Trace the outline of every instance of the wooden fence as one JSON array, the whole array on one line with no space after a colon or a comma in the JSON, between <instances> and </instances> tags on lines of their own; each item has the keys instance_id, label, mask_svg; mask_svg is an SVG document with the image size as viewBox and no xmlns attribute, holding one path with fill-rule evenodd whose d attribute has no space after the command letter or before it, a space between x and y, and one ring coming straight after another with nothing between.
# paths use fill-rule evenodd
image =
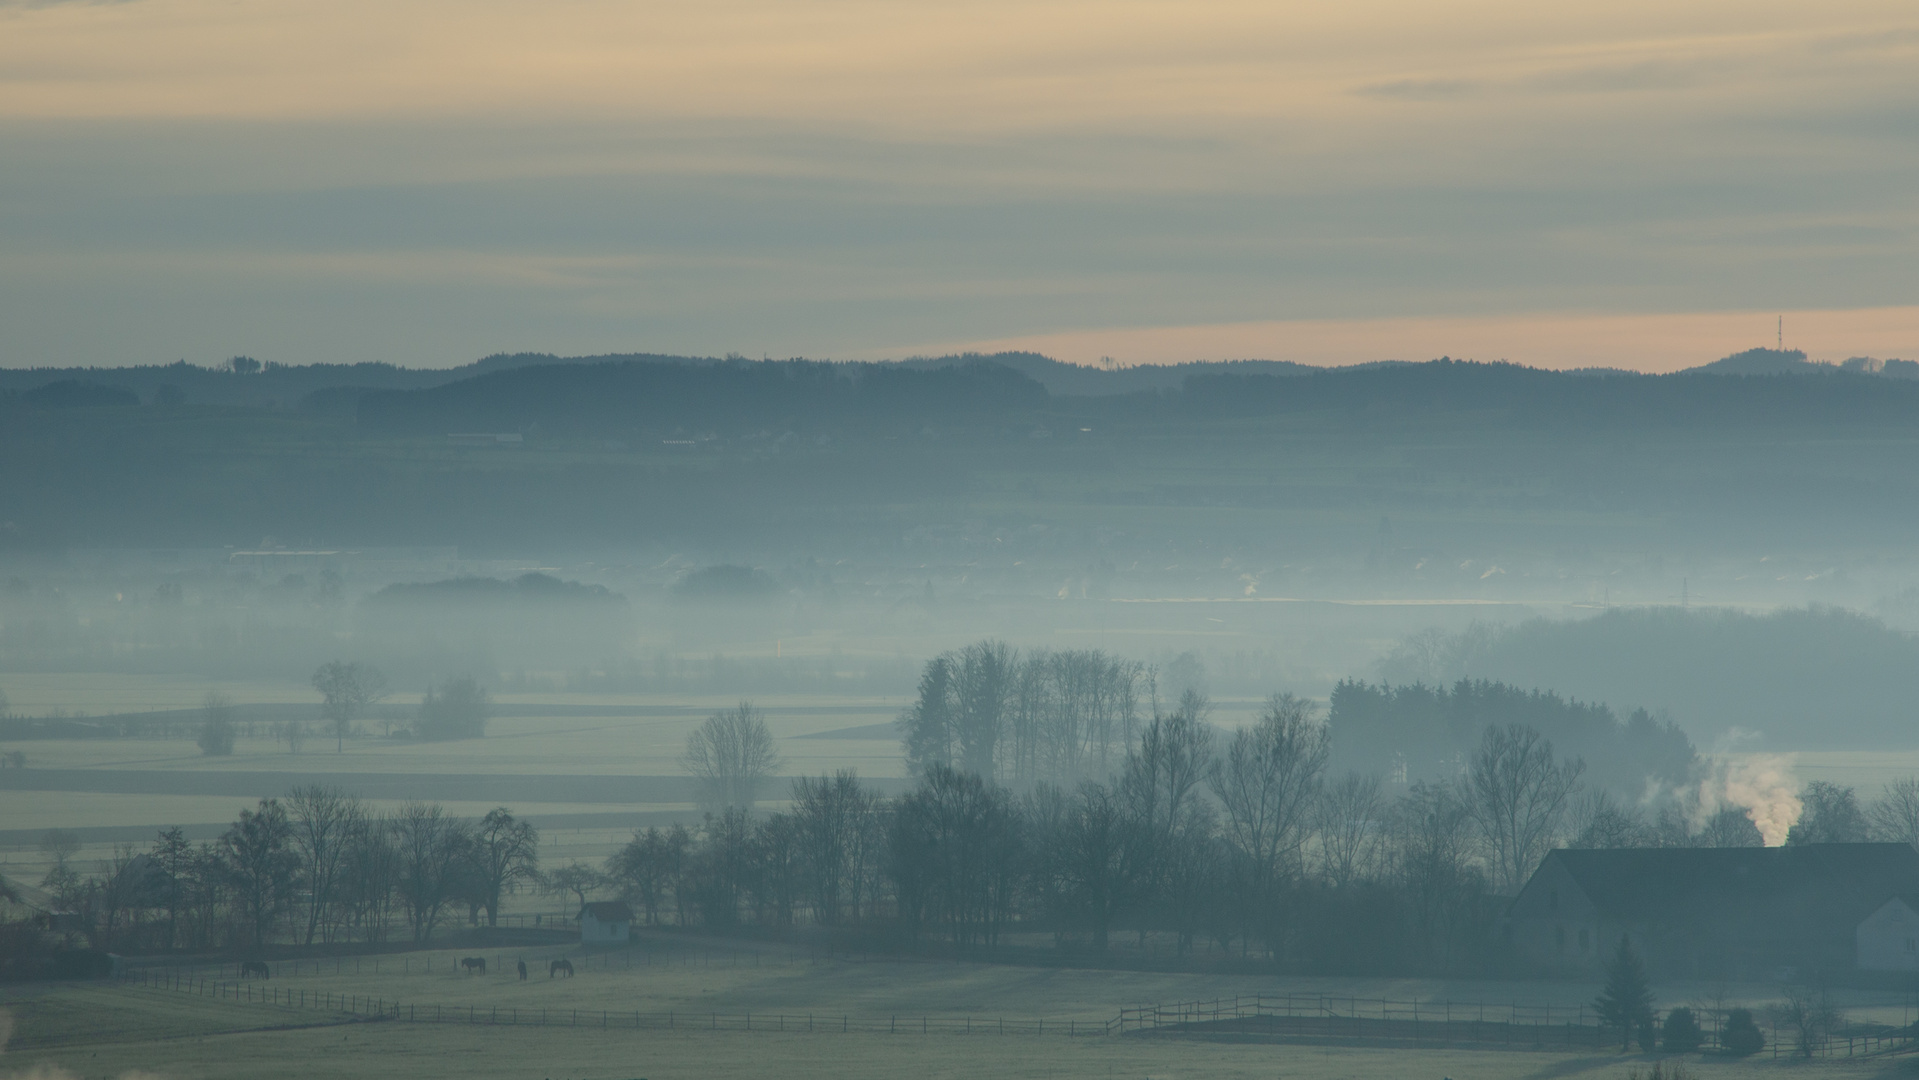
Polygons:
<instances>
[{"instance_id":1,"label":"wooden fence","mask_svg":"<svg viewBox=\"0 0 1919 1080\"><path fill-rule=\"evenodd\" d=\"M1106 1025L1109 1033L1139 1032L1253 1034L1286 1038L1427 1045L1494 1046L1523 1048L1615 1046L1620 1035L1602 1024L1591 1006L1403 1000L1301 994L1255 995L1124 1008ZM1900 1026L1865 1023L1844 1024L1809 1039L1804 1047L1791 1027L1773 1022L1766 1048L1775 1059L1798 1055L1824 1057L1902 1054L1919 1050L1919 1022ZM1720 1052L1725 1010L1700 1010L1704 1051Z\"/></svg>"}]
</instances>

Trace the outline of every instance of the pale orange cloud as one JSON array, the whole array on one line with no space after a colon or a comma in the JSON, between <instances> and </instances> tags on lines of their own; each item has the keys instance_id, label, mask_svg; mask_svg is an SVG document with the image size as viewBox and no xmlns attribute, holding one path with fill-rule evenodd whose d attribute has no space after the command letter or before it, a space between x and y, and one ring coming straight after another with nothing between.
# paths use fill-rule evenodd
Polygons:
<instances>
[{"instance_id":1,"label":"pale orange cloud","mask_svg":"<svg viewBox=\"0 0 1919 1080\"><path fill-rule=\"evenodd\" d=\"M66 350L93 358L229 354L233 325L250 326L246 348L284 360L380 355L397 334L446 363L501 342L576 351L630 348L858 355L990 342L1028 344L1081 359L1264 355L1327 363L1445 353L1551 364L1687 364L1757 339L1738 327L1768 315L1637 316L1644 311L1904 304L1914 293L1918 151L1906 121L1919 67L1919 11L1906 0L1632 0L1568 5L1524 0L963 0L918 4L889 0L143 0L0 3L0 364L35 362ZM1804 342L1821 354L1915 352L1890 328ZM368 322L357 283L378 281L389 322ZM1434 312L1493 313L1481 318L1340 320Z\"/></svg>"},{"instance_id":2,"label":"pale orange cloud","mask_svg":"<svg viewBox=\"0 0 1919 1080\"><path fill-rule=\"evenodd\" d=\"M1118 365L1233 359L1276 359L1316 365L1343 365L1388 360L1422 361L1446 354L1458 359L1505 360L1541 368L1615 367L1648 372L1667 372L1694 366L1747 348L1776 345L1782 324L1785 347L1805 350L1810 359L1833 363L1854 356L1919 358L1919 306L1842 311L1728 312L1650 315L1545 314L1511 317L1414 318L1274 321L1219 325L1076 331L977 341L944 342L878 351L883 355L1031 350L1074 363L1097 364L1109 357Z\"/></svg>"}]
</instances>

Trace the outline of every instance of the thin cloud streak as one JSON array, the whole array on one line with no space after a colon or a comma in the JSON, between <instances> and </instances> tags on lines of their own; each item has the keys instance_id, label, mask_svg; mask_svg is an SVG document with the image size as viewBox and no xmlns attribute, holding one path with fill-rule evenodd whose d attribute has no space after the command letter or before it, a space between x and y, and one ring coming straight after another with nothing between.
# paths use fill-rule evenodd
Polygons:
<instances>
[{"instance_id":1,"label":"thin cloud streak","mask_svg":"<svg viewBox=\"0 0 1919 1080\"><path fill-rule=\"evenodd\" d=\"M1583 11L1495 0L1433 8L1399 0L1169 3L979 0L919 8L869 0L736 0L712 4L460 2L140 0L0 8L0 266L15 291L0 300L0 365L47 361L64 346L94 359L228 354L221 327L245 323L255 352L287 362L382 353L379 342L342 330L320 345L310 324L380 328L444 364L536 328L553 350L730 349L746 315L755 350L865 356L901 343L1024 340L1086 328L1696 310L1880 308L1919 293L1919 145L1910 136L1919 15L1892 3L1622 3ZM351 266L383 288L381 320L357 319ZM190 270L161 287L135 268L172 255ZM261 312L311 309L279 337ZM264 304L249 258L288 291Z\"/></svg>"}]
</instances>

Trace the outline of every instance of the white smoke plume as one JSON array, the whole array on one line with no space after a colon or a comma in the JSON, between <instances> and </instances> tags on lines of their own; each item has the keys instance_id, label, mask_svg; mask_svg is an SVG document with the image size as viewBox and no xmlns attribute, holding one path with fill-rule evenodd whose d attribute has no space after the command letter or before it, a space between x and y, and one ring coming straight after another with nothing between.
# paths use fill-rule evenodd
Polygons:
<instances>
[{"instance_id":1,"label":"white smoke plume","mask_svg":"<svg viewBox=\"0 0 1919 1080\"><path fill-rule=\"evenodd\" d=\"M1694 825L1699 828L1715 813L1727 805L1743 808L1760 832L1767 846L1781 845L1802 812L1802 803L1798 796L1799 785L1793 775L1794 755L1761 753L1723 753L1713 756L1708 774L1699 786Z\"/></svg>"}]
</instances>

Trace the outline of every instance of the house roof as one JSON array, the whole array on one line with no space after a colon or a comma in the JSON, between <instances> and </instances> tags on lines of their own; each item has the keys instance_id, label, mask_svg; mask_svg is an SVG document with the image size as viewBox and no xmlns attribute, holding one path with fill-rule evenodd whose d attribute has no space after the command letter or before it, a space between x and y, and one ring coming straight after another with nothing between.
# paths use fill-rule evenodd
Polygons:
<instances>
[{"instance_id":1,"label":"house roof","mask_svg":"<svg viewBox=\"0 0 1919 1080\"><path fill-rule=\"evenodd\" d=\"M57 906L53 897L43 890L25 883L0 876L0 898L8 899L37 911L55 914Z\"/></svg>"},{"instance_id":2,"label":"house roof","mask_svg":"<svg viewBox=\"0 0 1919 1080\"><path fill-rule=\"evenodd\" d=\"M630 907L626 903L617 901L600 901L587 903L582 906L581 913L582 918L589 914L598 921L603 923L620 922L631 922L633 917Z\"/></svg>"},{"instance_id":3,"label":"house roof","mask_svg":"<svg viewBox=\"0 0 1919 1080\"><path fill-rule=\"evenodd\" d=\"M1726 916L1741 911L1855 923L1893 896L1919 893L1919 849L1903 843L1860 843L1736 848L1645 848L1553 851L1549 856L1575 881L1602 917L1622 922L1674 922Z\"/></svg>"}]
</instances>

